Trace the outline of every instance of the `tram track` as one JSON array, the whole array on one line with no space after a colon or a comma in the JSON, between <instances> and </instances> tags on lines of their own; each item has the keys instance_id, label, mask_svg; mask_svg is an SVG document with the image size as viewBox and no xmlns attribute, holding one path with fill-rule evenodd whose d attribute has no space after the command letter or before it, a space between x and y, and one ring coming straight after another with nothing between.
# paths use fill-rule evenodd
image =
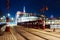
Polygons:
<instances>
[{"instance_id":1,"label":"tram track","mask_svg":"<svg viewBox=\"0 0 60 40\"><path fill-rule=\"evenodd\" d=\"M49 34L43 33L39 31L39 33L45 34L48 35L55 37L60 38L60 37ZM26 31L30 33L32 32Z\"/></svg>"},{"instance_id":2,"label":"tram track","mask_svg":"<svg viewBox=\"0 0 60 40\"><path fill-rule=\"evenodd\" d=\"M22 31L18 32L18 31L15 27L15 31L22 36L25 40L29 40L29 39L25 37L22 33L19 33Z\"/></svg>"},{"instance_id":3,"label":"tram track","mask_svg":"<svg viewBox=\"0 0 60 40\"><path fill-rule=\"evenodd\" d=\"M42 34L44 34L52 36L59 38L60 38L60 37L54 35L48 34L47 33L49 33L49 32L45 33ZM39 31L37 32L41 33L43 32ZM24 28L23 31L24 29L28 32L30 31L28 31ZM35 30L34 29L34 31L35 31Z\"/></svg>"},{"instance_id":4,"label":"tram track","mask_svg":"<svg viewBox=\"0 0 60 40\"><path fill-rule=\"evenodd\" d=\"M30 32L23 29L20 30L23 30L31 34L36 36L45 40L50 40L48 39L43 37Z\"/></svg>"},{"instance_id":5,"label":"tram track","mask_svg":"<svg viewBox=\"0 0 60 40\"><path fill-rule=\"evenodd\" d=\"M31 32L26 30L25 28L21 29L24 30L25 30L25 31L30 33L41 38L42 38L46 40L50 40L47 38L45 38L41 36ZM45 33L43 33L39 31L38 33L40 33L51 36L56 38L60 38L60 37L53 35ZM32 30L31 29L31 31L32 31Z\"/></svg>"}]
</instances>

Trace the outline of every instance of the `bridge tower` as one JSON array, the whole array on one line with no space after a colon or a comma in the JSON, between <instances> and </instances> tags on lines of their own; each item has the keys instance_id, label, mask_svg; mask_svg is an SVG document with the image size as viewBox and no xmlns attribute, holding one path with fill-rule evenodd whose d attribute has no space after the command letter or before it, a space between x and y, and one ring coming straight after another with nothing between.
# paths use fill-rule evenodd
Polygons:
<instances>
[{"instance_id":1,"label":"bridge tower","mask_svg":"<svg viewBox=\"0 0 60 40\"><path fill-rule=\"evenodd\" d=\"M10 0L6 0L6 11L7 9L6 17L6 21L7 25L6 26L6 30L4 31L10 32L10 27L9 23L10 25L10 20L9 16L10 16L9 12L10 4Z\"/></svg>"}]
</instances>

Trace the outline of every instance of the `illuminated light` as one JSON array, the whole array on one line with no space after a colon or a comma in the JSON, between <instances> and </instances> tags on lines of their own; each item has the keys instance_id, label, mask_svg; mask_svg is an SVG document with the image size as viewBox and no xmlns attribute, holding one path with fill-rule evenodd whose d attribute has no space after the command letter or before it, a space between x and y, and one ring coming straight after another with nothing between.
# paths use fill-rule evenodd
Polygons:
<instances>
[{"instance_id":1,"label":"illuminated light","mask_svg":"<svg viewBox=\"0 0 60 40\"><path fill-rule=\"evenodd\" d=\"M2 17L5 18L5 16Z\"/></svg>"},{"instance_id":2,"label":"illuminated light","mask_svg":"<svg viewBox=\"0 0 60 40\"><path fill-rule=\"evenodd\" d=\"M37 20L37 17L30 16L32 17L22 17L18 19L18 22L22 22L31 21Z\"/></svg>"},{"instance_id":3,"label":"illuminated light","mask_svg":"<svg viewBox=\"0 0 60 40\"><path fill-rule=\"evenodd\" d=\"M48 10L48 7L46 5L46 10Z\"/></svg>"},{"instance_id":4,"label":"illuminated light","mask_svg":"<svg viewBox=\"0 0 60 40\"><path fill-rule=\"evenodd\" d=\"M54 24L54 22L51 23Z\"/></svg>"},{"instance_id":5,"label":"illuminated light","mask_svg":"<svg viewBox=\"0 0 60 40\"><path fill-rule=\"evenodd\" d=\"M47 24L50 24L50 22L47 22Z\"/></svg>"},{"instance_id":6,"label":"illuminated light","mask_svg":"<svg viewBox=\"0 0 60 40\"><path fill-rule=\"evenodd\" d=\"M51 14L50 18L54 18L53 14L52 16Z\"/></svg>"},{"instance_id":7,"label":"illuminated light","mask_svg":"<svg viewBox=\"0 0 60 40\"><path fill-rule=\"evenodd\" d=\"M9 16L10 16L9 12L8 15Z\"/></svg>"},{"instance_id":8,"label":"illuminated light","mask_svg":"<svg viewBox=\"0 0 60 40\"><path fill-rule=\"evenodd\" d=\"M24 14L26 13L18 11L17 11L16 15L17 13L17 15Z\"/></svg>"},{"instance_id":9,"label":"illuminated light","mask_svg":"<svg viewBox=\"0 0 60 40\"><path fill-rule=\"evenodd\" d=\"M12 20L14 20L13 16L11 19Z\"/></svg>"},{"instance_id":10,"label":"illuminated light","mask_svg":"<svg viewBox=\"0 0 60 40\"><path fill-rule=\"evenodd\" d=\"M25 7L24 5L23 11L25 14Z\"/></svg>"},{"instance_id":11,"label":"illuminated light","mask_svg":"<svg viewBox=\"0 0 60 40\"><path fill-rule=\"evenodd\" d=\"M16 18L19 18L19 15L17 15Z\"/></svg>"},{"instance_id":12,"label":"illuminated light","mask_svg":"<svg viewBox=\"0 0 60 40\"><path fill-rule=\"evenodd\" d=\"M7 25L8 28L10 25Z\"/></svg>"},{"instance_id":13,"label":"illuminated light","mask_svg":"<svg viewBox=\"0 0 60 40\"><path fill-rule=\"evenodd\" d=\"M22 12L19 11L17 11L17 15L18 15Z\"/></svg>"},{"instance_id":14,"label":"illuminated light","mask_svg":"<svg viewBox=\"0 0 60 40\"><path fill-rule=\"evenodd\" d=\"M1 17L1 21L3 18L4 17Z\"/></svg>"},{"instance_id":15,"label":"illuminated light","mask_svg":"<svg viewBox=\"0 0 60 40\"><path fill-rule=\"evenodd\" d=\"M46 17L43 15L41 15L41 17Z\"/></svg>"}]
</instances>

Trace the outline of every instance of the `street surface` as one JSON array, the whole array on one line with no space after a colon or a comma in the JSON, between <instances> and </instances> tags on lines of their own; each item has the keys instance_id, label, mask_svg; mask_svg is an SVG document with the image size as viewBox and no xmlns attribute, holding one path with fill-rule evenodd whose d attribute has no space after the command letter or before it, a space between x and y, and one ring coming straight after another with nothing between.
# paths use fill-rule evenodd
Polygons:
<instances>
[{"instance_id":1,"label":"street surface","mask_svg":"<svg viewBox=\"0 0 60 40\"><path fill-rule=\"evenodd\" d=\"M16 31L17 32L21 35L27 40L27 39L30 40L60 40L60 35L55 33L49 32L47 32L43 30L30 28L26 28L21 26L18 26L14 28Z\"/></svg>"},{"instance_id":2,"label":"street surface","mask_svg":"<svg viewBox=\"0 0 60 40\"><path fill-rule=\"evenodd\" d=\"M0 35L0 40L60 40L60 33L58 32L53 32L52 30L46 29L45 30L39 29L28 28L21 26L15 26L15 27L10 29L10 32L4 32L4 33L1 37Z\"/></svg>"}]
</instances>

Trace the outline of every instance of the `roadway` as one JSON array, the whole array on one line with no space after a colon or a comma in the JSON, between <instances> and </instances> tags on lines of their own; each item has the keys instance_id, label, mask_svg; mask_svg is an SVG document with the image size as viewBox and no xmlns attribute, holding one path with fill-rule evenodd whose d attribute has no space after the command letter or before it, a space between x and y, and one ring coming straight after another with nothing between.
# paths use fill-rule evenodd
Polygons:
<instances>
[{"instance_id":1,"label":"roadway","mask_svg":"<svg viewBox=\"0 0 60 40\"><path fill-rule=\"evenodd\" d=\"M29 40L60 40L60 35L54 33L43 31L45 30L36 29L30 28L26 28L21 26L18 26L14 27L15 32L16 32L24 38L24 39Z\"/></svg>"},{"instance_id":2,"label":"roadway","mask_svg":"<svg viewBox=\"0 0 60 40\"><path fill-rule=\"evenodd\" d=\"M49 33L47 29L45 30L39 29L27 28L23 26L16 26L12 28L10 28L10 32L4 32L4 33L1 37L0 35L0 40L60 40L60 33L56 32L53 32L49 30L50 31Z\"/></svg>"}]
</instances>

